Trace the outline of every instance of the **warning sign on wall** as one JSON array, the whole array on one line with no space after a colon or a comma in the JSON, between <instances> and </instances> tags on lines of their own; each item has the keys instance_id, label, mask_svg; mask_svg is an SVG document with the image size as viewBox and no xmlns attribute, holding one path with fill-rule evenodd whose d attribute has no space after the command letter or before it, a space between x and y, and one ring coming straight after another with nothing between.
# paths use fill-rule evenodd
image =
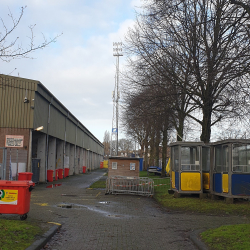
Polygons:
<instances>
[{"instance_id":1,"label":"warning sign on wall","mask_svg":"<svg viewBox=\"0 0 250 250\"><path fill-rule=\"evenodd\" d=\"M6 147L23 147L24 136L18 135L6 135L5 146Z\"/></svg>"}]
</instances>

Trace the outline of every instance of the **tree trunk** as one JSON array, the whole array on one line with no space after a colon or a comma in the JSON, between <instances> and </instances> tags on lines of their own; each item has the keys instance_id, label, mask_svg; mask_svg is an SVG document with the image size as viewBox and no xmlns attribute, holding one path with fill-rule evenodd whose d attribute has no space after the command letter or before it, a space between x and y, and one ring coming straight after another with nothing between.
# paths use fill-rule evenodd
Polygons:
<instances>
[{"instance_id":1,"label":"tree trunk","mask_svg":"<svg viewBox=\"0 0 250 250\"><path fill-rule=\"evenodd\" d=\"M152 131L151 135L150 144L150 153L149 164L150 166L154 166L154 162L155 148L155 135Z\"/></svg>"},{"instance_id":2,"label":"tree trunk","mask_svg":"<svg viewBox=\"0 0 250 250\"><path fill-rule=\"evenodd\" d=\"M200 140L204 142L204 143L208 143L210 142L211 130L211 123L212 107L210 103L209 105L205 106L204 105L203 111L203 115L202 128L202 132L200 138Z\"/></svg>"},{"instance_id":3,"label":"tree trunk","mask_svg":"<svg viewBox=\"0 0 250 250\"><path fill-rule=\"evenodd\" d=\"M157 129L156 135L155 146L155 166L159 167L159 158L160 158L159 156L160 152L159 148L160 140L160 130Z\"/></svg>"},{"instance_id":4,"label":"tree trunk","mask_svg":"<svg viewBox=\"0 0 250 250\"><path fill-rule=\"evenodd\" d=\"M148 168L148 143L146 139L145 144L145 151L144 164L145 162L144 166L144 170L147 170Z\"/></svg>"},{"instance_id":5,"label":"tree trunk","mask_svg":"<svg viewBox=\"0 0 250 250\"><path fill-rule=\"evenodd\" d=\"M163 144L162 151L162 167L161 176L164 177L166 176L166 166L167 150L167 130L164 130L163 133L163 137L162 146Z\"/></svg>"}]
</instances>

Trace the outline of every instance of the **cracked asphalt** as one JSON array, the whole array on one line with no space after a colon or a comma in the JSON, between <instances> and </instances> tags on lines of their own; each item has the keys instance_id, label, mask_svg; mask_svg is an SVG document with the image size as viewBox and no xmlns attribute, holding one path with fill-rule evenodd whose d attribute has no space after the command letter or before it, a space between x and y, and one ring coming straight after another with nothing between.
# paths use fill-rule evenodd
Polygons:
<instances>
[{"instance_id":1,"label":"cracked asphalt","mask_svg":"<svg viewBox=\"0 0 250 250\"><path fill-rule=\"evenodd\" d=\"M204 230L228 224L250 223L248 218L237 216L215 216L175 212L170 211L159 206L153 198L129 195L105 195L105 190L95 189L88 189L90 184L101 178L105 172L103 168L90 173L72 176L62 180L54 181L52 188L51 183L37 185L32 192L31 201L31 205L27 220L35 221L40 223L45 222L45 226L51 225L46 222L52 222L62 224L61 230L51 239L43 249L52 250L60 249L71 250L79 250L83 249L96 250L108 249L112 250L135 249L151 249L155 250L162 249L175 250L182 249L189 250L198 249L188 237L190 233L196 230Z\"/></svg>"}]
</instances>

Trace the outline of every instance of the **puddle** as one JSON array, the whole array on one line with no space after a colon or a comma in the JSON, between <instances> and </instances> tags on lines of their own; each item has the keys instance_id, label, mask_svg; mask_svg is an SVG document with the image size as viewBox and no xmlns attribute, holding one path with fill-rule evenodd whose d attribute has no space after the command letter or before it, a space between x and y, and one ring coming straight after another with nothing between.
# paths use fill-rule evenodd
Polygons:
<instances>
[{"instance_id":1,"label":"puddle","mask_svg":"<svg viewBox=\"0 0 250 250\"><path fill-rule=\"evenodd\" d=\"M58 205L57 206L57 207L66 208L72 208L72 204L67 204L63 203Z\"/></svg>"},{"instance_id":2,"label":"puddle","mask_svg":"<svg viewBox=\"0 0 250 250\"><path fill-rule=\"evenodd\" d=\"M110 218L116 219L121 218L130 217L129 215L115 214L111 214L110 211L106 211L99 208L99 206L94 206L84 205L71 203L69 204L65 203L61 203L55 206L58 206L56 207L63 208L80 209L87 209L91 211L96 212ZM111 202L98 202L104 204L110 203Z\"/></svg>"},{"instance_id":3,"label":"puddle","mask_svg":"<svg viewBox=\"0 0 250 250\"><path fill-rule=\"evenodd\" d=\"M61 184L52 184L48 186L45 187L48 188L52 188L63 185Z\"/></svg>"}]
</instances>

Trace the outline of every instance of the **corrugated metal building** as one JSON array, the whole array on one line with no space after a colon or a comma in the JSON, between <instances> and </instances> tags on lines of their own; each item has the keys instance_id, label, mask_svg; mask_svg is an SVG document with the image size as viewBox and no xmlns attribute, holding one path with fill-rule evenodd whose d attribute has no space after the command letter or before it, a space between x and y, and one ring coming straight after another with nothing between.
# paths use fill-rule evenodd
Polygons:
<instances>
[{"instance_id":1,"label":"corrugated metal building","mask_svg":"<svg viewBox=\"0 0 250 250\"><path fill-rule=\"evenodd\" d=\"M104 150L103 145L84 125L80 123L60 101L56 99L48 89L43 84L38 81L4 75L0 75L0 147L7 147L10 154L10 163L12 157L12 171L17 173L21 171L34 172L34 168L39 167L39 181L43 182L47 180L47 170L53 170L55 175L56 169L69 168L69 175L77 174L82 172L82 166L86 166L89 170L100 167L100 163L103 159ZM16 166L13 162L13 158L17 158L22 151L26 157L26 162L21 163L16 159ZM42 130L38 131L41 126ZM38 166L36 163L38 158Z\"/></svg>"}]
</instances>

